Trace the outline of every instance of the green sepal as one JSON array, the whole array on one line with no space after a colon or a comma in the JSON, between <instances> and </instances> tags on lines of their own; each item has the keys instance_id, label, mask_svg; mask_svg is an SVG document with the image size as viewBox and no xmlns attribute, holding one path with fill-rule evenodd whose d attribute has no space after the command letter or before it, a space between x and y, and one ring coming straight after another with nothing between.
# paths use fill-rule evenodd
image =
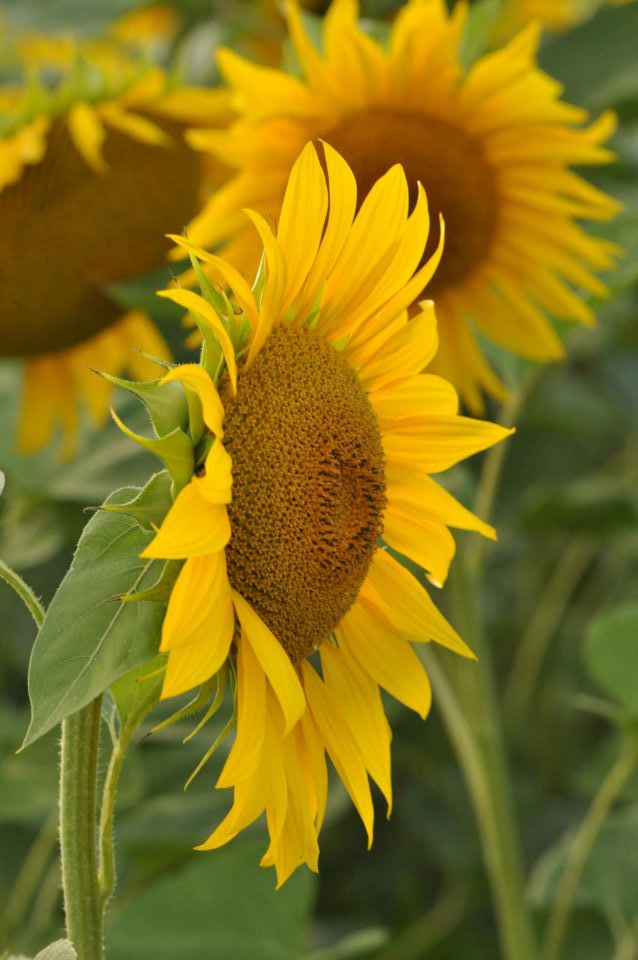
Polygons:
<instances>
[{"instance_id":1,"label":"green sepal","mask_svg":"<svg viewBox=\"0 0 638 960\"><path fill-rule=\"evenodd\" d=\"M314 330L317 324L320 314L325 284L322 284L318 294L313 303L310 312L302 325L309 330Z\"/></svg>"},{"instance_id":2,"label":"green sepal","mask_svg":"<svg viewBox=\"0 0 638 960\"><path fill-rule=\"evenodd\" d=\"M144 382L130 381L110 374L102 373L100 375L110 383L125 390L139 398L147 411L154 429L158 437L165 435L178 427L184 429L189 425L189 409L183 391L177 383L164 383L159 379Z\"/></svg>"},{"instance_id":3,"label":"green sepal","mask_svg":"<svg viewBox=\"0 0 638 960\"><path fill-rule=\"evenodd\" d=\"M201 401L197 393L185 384L182 384L188 411L189 431L193 446L197 447L205 433L205 425Z\"/></svg>"},{"instance_id":4,"label":"green sepal","mask_svg":"<svg viewBox=\"0 0 638 960\"><path fill-rule=\"evenodd\" d=\"M71 565L49 606L46 616L33 646L29 669L29 691L33 716L22 748L43 736L65 717L76 712L93 700L116 680L157 655L166 607L161 603L117 604L109 602L113 597L144 589L156 580L151 569L153 562L139 557L150 541L152 535L143 529L131 518L100 509L91 519L82 534ZM117 504L131 502L137 489L128 487L112 493L107 502Z\"/></svg>"},{"instance_id":5,"label":"green sepal","mask_svg":"<svg viewBox=\"0 0 638 960\"><path fill-rule=\"evenodd\" d=\"M156 456L164 463L173 481L173 491L175 495L189 483L194 471L194 454L191 440L181 428L177 428L167 435L155 438L150 438L134 433L113 411L113 416L119 428L125 435Z\"/></svg>"},{"instance_id":6,"label":"green sepal","mask_svg":"<svg viewBox=\"0 0 638 960\"><path fill-rule=\"evenodd\" d=\"M142 704L152 705L159 699L166 663L166 654L158 654L157 656L125 675L119 678L111 684L109 691L115 706L120 725L124 724L133 711L137 711Z\"/></svg>"},{"instance_id":7,"label":"green sepal","mask_svg":"<svg viewBox=\"0 0 638 960\"><path fill-rule=\"evenodd\" d=\"M222 351L214 331L210 325L201 318L194 312L190 312L202 336L201 364L213 381L217 385L224 360ZM214 288L195 257L191 255L190 259L199 283L202 296L219 315L220 309L225 310L224 301Z\"/></svg>"},{"instance_id":8,"label":"green sepal","mask_svg":"<svg viewBox=\"0 0 638 960\"><path fill-rule=\"evenodd\" d=\"M106 503L99 509L110 512L124 514L134 518L143 529L154 530L160 526L172 504L171 486L173 485L168 471L164 470L153 475L131 501L122 503Z\"/></svg>"},{"instance_id":9,"label":"green sepal","mask_svg":"<svg viewBox=\"0 0 638 960\"><path fill-rule=\"evenodd\" d=\"M330 345L338 352L342 352L347 346L352 336L348 333L343 335L343 336Z\"/></svg>"},{"instance_id":10,"label":"green sepal","mask_svg":"<svg viewBox=\"0 0 638 960\"><path fill-rule=\"evenodd\" d=\"M164 562L163 568L156 582L146 590L123 595L117 598L120 602L127 603L150 601L162 603L168 603L176 580L180 570L183 564L183 560L169 560Z\"/></svg>"},{"instance_id":11,"label":"green sepal","mask_svg":"<svg viewBox=\"0 0 638 960\"><path fill-rule=\"evenodd\" d=\"M208 703L218 687L217 675L203 683L194 698L190 700L187 704L153 727L151 731L151 735L155 734L192 715L202 709Z\"/></svg>"},{"instance_id":12,"label":"green sepal","mask_svg":"<svg viewBox=\"0 0 638 960\"><path fill-rule=\"evenodd\" d=\"M264 289L266 284L267 274L265 253L262 253L256 277L252 287L252 291L256 304L260 307Z\"/></svg>"},{"instance_id":13,"label":"green sepal","mask_svg":"<svg viewBox=\"0 0 638 960\"><path fill-rule=\"evenodd\" d=\"M199 261L193 253L189 253L189 257L199 285L201 294L203 297L222 319L226 318L229 305L228 299L222 291L217 290L206 274Z\"/></svg>"},{"instance_id":14,"label":"green sepal","mask_svg":"<svg viewBox=\"0 0 638 960\"><path fill-rule=\"evenodd\" d=\"M176 367L178 364L157 357L139 348L135 348L132 352L136 353L145 359L168 372Z\"/></svg>"}]
</instances>

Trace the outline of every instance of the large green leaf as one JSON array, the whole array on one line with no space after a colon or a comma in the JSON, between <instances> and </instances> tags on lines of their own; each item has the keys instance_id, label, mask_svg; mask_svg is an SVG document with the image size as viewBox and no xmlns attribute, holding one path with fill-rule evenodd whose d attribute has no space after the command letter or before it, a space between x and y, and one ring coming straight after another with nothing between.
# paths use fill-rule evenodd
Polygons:
<instances>
[{"instance_id":1,"label":"large green leaf","mask_svg":"<svg viewBox=\"0 0 638 960\"><path fill-rule=\"evenodd\" d=\"M145 531L130 517L99 511L89 523L80 540L72 565L53 599L33 649L29 673L29 690L32 708L32 719L24 744L28 745L52 728L66 716L77 711L101 693L114 681L156 654L165 606L155 602L121 603L116 599L126 593L147 589L157 580L159 564L140 559L139 554L151 539L152 533ZM128 487L115 492L105 503L129 502L138 490Z\"/></svg>"},{"instance_id":2,"label":"large green leaf","mask_svg":"<svg viewBox=\"0 0 638 960\"><path fill-rule=\"evenodd\" d=\"M25 727L26 710L13 710L0 701L0 822L22 823L37 822L50 814L56 808L58 785L57 759L58 745L53 734L42 739L23 755L16 755Z\"/></svg>"},{"instance_id":3,"label":"large green leaf","mask_svg":"<svg viewBox=\"0 0 638 960\"><path fill-rule=\"evenodd\" d=\"M575 902L580 906L596 908L606 914L611 910L623 910L627 917L634 917L638 909L638 807L633 806L609 817L599 834L584 869ZM573 840L573 835L570 831L545 853L533 870L529 891L533 903L538 906L547 906L554 901Z\"/></svg>"},{"instance_id":4,"label":"large green leaf","mask_svg":"<svg viewBox=\"0 0 638 960\"><path fill-rule=\"evenodd\" d=\"M605 7L593 18L577 29L552 40L541 53L541 64L553 75L565 84L565 92L568 99L596 110L612 106L638 91L638 67L636 59L636 37L638 33L638 6L631 4L617 8Z\"/></svg>"},{"instance_id":5,"label":"large green leaf","mask_svg":"<svg viewBox=\"0 0 638 960\"><path fill-rule=\"evenodd\" d=\"M634 716L638 716L638 602L621 605L601 615L593 624L589 632L586 653L587 663L591 674L596 681Z\"/></svg>"},{"instance_id":6,"label":"large green leaf","mask_svg":"<svg viewBox=\"0 0 638 960\"><path fill-rule=\"evenodd\" d=\"M37 954L34 960L77 960L77 954L71 942L66 940L59 940L49 945Z\"/></svg>"},{"instance_id":7,"label":"large green leaf","mask_svg":"<svg viewBox=\"0 0 638 960\"><path fill-rule=\"evenodd\" d=\"M219 852L195 854L186 869L161 881L140 895L127 901L121 909L115 912L107 934L108 953L112 960L139 960L140 955L158 960L210 960L211 956L232 960L299 960L307 952L306 931L314 887L312 875L303 868L279 891L275 891L274 872L258 866L264 843L258 844L251 838L239 838Z\"/></svg>"}]
</instances>

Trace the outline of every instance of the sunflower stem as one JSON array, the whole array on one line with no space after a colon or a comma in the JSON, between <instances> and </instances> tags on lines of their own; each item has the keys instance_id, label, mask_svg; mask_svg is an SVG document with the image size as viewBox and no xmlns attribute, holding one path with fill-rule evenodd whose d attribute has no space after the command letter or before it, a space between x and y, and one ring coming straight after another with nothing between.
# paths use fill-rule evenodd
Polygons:
<instances>
[{"instance_id":1,"label":"sunflower stem","mask_svg":"<svg viewBox=\"0 0 638 960\"><path fill-rule=\"evenodd\" d=\"M448 674L452 681L452 693L458 697L468 731L464 762L460 753L470 788L479 824L485 861L491 885L505 960L532 960L537 955L530 913L526 904L522 854L505 751L500 706L496 695L492 662L489 648L485 641L479 603L480 594L478 581L459 563L451 582L457 619L464 637L478 656L478 663L472 666L456 661L449 665ZM471 776L475 782L474 790L470 783ZM471 773L469 766L470 752L472 765Z\"/></svg>"},{"instance_id":2,"label":"sunflower stem","mask_svg":"<svg viewBox=\"0 0 638 960\"><path fill-rule=\"evenodd\" d=\"M521 637L505 687L503 701L508 733L518 733L525 721L550 643L565 615L569 602L595 557L599 547L597 542L587 537L579 537L570 541L562 553L536 601Z\"/></svg>"},{"instance_id":3,"label":"sunflower stem","mask_svg":"<svg viewBox=\"0 0 638 960\"><path fill-rule=\"evenodd\" d=\"M148 688L129 712L122 723L118 738L114 743L106 774L102 795L102 800L100 812L98 849L99 853L98 876L98 884L101 908L103 915L114 891L116 880L116 866L114 832L117 792L123 763L134 732L148 714L157 701L162 677L158 677Z\"/></svg>"},{"instance_id":4,"label":"sunflower stem","mask_svg":"<svg viewBox=\"0 0 638 960\"><path fill-rule=\"evenodd\" d=\"M45 610L33 591L23 579L0 559L0 577L7 582L17 594L23 602L29 611L38 629L40 628L45 616Z\"/></svg>"},{"instance_id":5,"label":"sunflower stem","mask_svg":"<svg viewBox=\"0 0 638 960\"><path fill-rule=\"evenodd\" d=\"M485 545L478 537L464 555L458 556L450 578L453 621L478 657L478 663L471 666L456 660L442 664L428 651L424 651L424 659L431 677L437 703L463 770L477 818L486 868L491 886L504 960L536 960L537 950L530 912L526 904L522 854L506 757L500 708L496 694L492 660L484 632L481 600L484 569ZM489 522L505 463L507 444L500 443L487 454L478 488L475 513ZM537 381L537 373L529 375L522 389L512 393L502 412L501 421L506 427L514 424L523 403Z\"/></svg>"},{"instance_id":6,"label":"sunflower stem","mask_svg":"<svg viewBox=\"0 0 638 960\"><path fill-rule=\"evenodd\" d=\"M599 833L616 799L636 767L638 760L638 741L633 737L627 737L620 754L597 790L585 817L579 826L573 839L548 924L540 960L558 960L566 933L583 871Z\"/></svg>"},{"instance_id":7,"label":"sunflower stem","mask_svg":"<svg viewBox=\"0 0 638 960\"><path fill-rule=\"evenodd\" d=\"M67 936L74 946L79 960L103 960L103 912L98 882L96 816L97 772L102 697L100 696L76 713L64 719L62 726L60 792L60 838L62 877Z\"/></svg>"}]
</instances>

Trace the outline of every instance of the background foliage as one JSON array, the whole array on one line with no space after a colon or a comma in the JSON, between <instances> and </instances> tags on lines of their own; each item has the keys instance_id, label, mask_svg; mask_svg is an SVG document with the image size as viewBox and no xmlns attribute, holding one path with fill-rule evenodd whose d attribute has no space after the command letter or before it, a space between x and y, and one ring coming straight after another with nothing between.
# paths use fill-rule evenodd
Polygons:
<instances>
[{"instance_id":1,"label":"background foliage","mask_svg":"<svg viewBox=\"0 0 638 960\"><path fill-rule=\"evenodd\" d=\"M638 296L638 60L638 4L604 10L566 36L547 38L541 57L546 68L565 83L567 97L596 111L612 105L619 112L618 164L596 172L596 182L625 203L625 213L604 232L624 244L628 257L611 281L615 295L598 309L600 324L594 331L567 330L569 361L535 372L508 456L497 506L498 545L490 546L485 600L529 874L529 894L540 927L556 891L574 830L619 752L620 731L634 730L638 716ZM111 959L204 960L214 955L229 960L337 960L348 957L376 957L380 960L494 960L498 946L473 813L435 704L426 725L393 704L395 809L388 823L379 802L375 846L366 853L362 826L339 790L331 798L318 879L301 871L276 895L272 875L256 866L266 840L260 827L215 854L194 854L192 844L206 836L227 805L227 796L213 790L224 749L184 793L182 787L206 748L197 738L182 747L187 721L139 740L126 760L119 806L119 886L108 933ZM17 598L0 582L0 950L32 955L63 934L55 829L57 734L54 730L16 757L28 723L26 668L35 629ZM6 362L0 368L0 463L7 479L0 507L0 557L23 575L48 604L71 560L74 544L88 518L85 510L123 484L144 483L156 462L110 427L102 435L85 439L79 460L60 466L52 452L21 461L11 450L19 371ZM638 957L638 775L632 776L600 833L580 884L564 956L581 960L630 960ZM261 4L216 5L190 0L180 5L192 29L183 42L200 74L210 70L209 50L220 40L241 43L244 28L264 23ZM5 15L25 28L91 30L135 6L130 0L11 1ZM479 463L454 472L453 485L470 503ZM150 300L153 315L180 350L169 307ZM515 383L530 377L530 370L510 361L505 374ZM384 13L389 3L364 3L367 14ZM121 399L133 427L140 408ZM477 14L489 18L498 6L488 0ZM154 713L145 732L161 717Z\"/></svg>"}]
</instances>

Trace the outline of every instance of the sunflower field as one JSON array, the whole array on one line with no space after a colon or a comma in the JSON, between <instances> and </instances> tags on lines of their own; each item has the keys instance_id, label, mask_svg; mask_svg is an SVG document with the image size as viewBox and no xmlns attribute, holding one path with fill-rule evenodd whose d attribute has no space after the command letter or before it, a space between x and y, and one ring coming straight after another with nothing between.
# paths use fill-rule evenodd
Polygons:
<instances>
[{"instance_id":1,"label":"sunflower field","mask_svg":"<svg viewBox=\"0 0 638 960\"><path fill-rule=\"evenodd\" d=\"M638 2L612 0L2 0L0 24L0 960L638 960Z\"/></svg>"}]
</instances>

